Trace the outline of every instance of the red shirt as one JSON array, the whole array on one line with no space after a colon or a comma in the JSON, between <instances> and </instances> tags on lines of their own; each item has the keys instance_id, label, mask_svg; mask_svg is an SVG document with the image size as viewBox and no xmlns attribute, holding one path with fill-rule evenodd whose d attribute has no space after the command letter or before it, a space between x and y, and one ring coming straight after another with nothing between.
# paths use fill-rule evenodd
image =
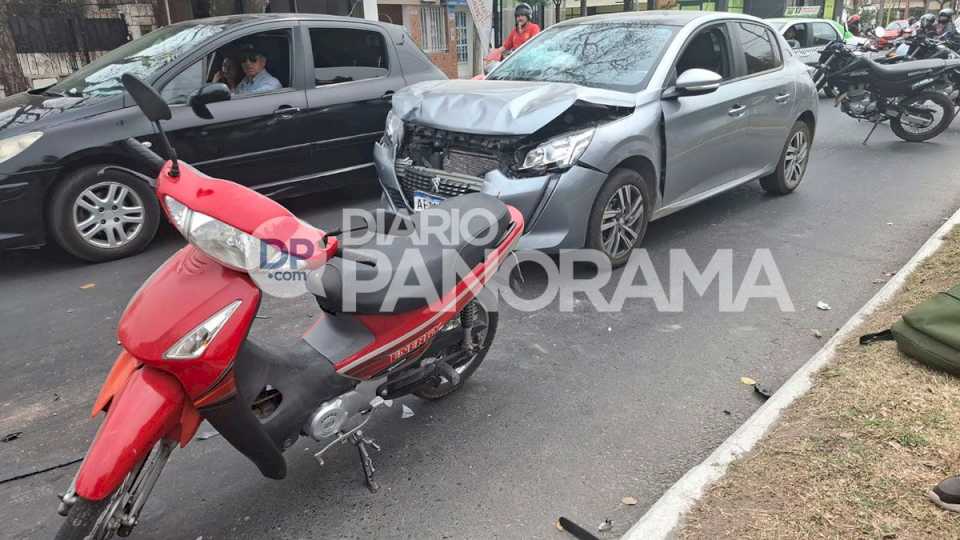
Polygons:
<instances>
[{"instance_id":1,"label":"red shirt","mask_svg":"<svg viewBox=\"0 0 960 540\"><path fill-rule=\"evenodd\" d=\"M503 48L506 50L511 51L521 46L527 41L538 34L541 30L537 23L529 22L520 30L516 27L513 29L504 43Z\"/></svg>"}]
</instances>

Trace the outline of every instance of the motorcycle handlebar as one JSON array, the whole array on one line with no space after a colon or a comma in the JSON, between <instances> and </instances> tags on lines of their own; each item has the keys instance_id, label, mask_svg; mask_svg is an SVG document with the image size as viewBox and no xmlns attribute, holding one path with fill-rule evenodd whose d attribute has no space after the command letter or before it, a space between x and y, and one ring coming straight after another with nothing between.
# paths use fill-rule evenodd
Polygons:
<instances>
[{"instance_id":1,"label":"motorcycle handlebar","mask_svg":"<svg viewBox=\"0 0 960 540\"><path fill-rule=\"evenodd\" d=\"M163 158L139 141L131 137L122 141L122 144L139 158L149 167L149 173L153 176L158 176L165 162Z\"/></svg>"}]
</instances>

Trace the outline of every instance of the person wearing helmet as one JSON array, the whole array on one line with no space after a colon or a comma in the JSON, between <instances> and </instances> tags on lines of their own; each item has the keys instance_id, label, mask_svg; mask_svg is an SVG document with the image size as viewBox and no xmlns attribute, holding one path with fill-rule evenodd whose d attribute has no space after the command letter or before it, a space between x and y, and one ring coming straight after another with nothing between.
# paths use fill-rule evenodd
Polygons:
<instances>
[{"instance_id":1,"label":"person wearing helmet","mask_svg":"<svg viewBox=\"0 0 960 540\"><path fill-rule=\"evenodd\" d=\"M932 13L927 13L920 17L919 24L919 32L926 36L933 36L937 34L937 16Z\"/></svg>"},{"instance_id":2,"label":"person wearing helmet","mask_svg":"<svg viewBox=\"0 0 960 540\"><path fill-rule=\"evenodd\" d=\"M503 48L506 52L511 52L539 33L542 29L535 23L531 22L532 10L531 6L526 3L521 3L516 5L514 12L516 25L509 35L504 43Z\"/></svg>"},{"instance_id":3,"label":"person wearing helmet","mask_svg":"<svg viewBox=\"0 0 960 540\"><path fill-rule=\"evenodd\" d=\"M853 15L847 19L846 24L847 28L853 36L857 37L861 37L861 19L859 15Z\"/></svg>"},{"instance_id":4,"label":"person wearing helmet","mask_svg":"<svg viewBox=\"0 0 960 540\"><path fill-rule=\"evenodd\" d=\"M956 28L953 20L955 13L953 9L946 8L941 10L937 16L936 31L936 35L946 38L952 38L956 33Z\"/></svg>"}]
</instances>

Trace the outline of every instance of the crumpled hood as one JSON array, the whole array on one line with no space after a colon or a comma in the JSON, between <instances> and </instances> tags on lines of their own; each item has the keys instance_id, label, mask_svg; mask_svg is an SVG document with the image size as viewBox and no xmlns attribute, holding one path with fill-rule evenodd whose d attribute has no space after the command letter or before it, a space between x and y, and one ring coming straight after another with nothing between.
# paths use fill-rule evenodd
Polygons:
<instances>
[{"instance_id":1,"label":"crumpled hood","mask_svg":"<svg viewBox=\"0 0 960 540\"><path fill-rule=\"evenodd\" d=\"M497 135L527 135L535 132L556 118L578 101L617 107L634 108L637 104L635 94L585 87L567 83L483 80L421 81L394 94L392 101L394 112L404 121L457 132Z\"/></svg>"}]
</instances>

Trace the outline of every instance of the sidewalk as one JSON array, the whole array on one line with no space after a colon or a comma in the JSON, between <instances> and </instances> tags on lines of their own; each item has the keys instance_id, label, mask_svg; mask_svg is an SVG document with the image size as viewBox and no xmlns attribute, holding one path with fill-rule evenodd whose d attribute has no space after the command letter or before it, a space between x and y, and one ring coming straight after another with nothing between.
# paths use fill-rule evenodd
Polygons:
<instances>
[{"instance_id":1,"label":"sidewalk","mask_svg":"<svg viewBox=\"0 0 960 540\"><path fill-rule=\"evenodd\" d=\"M731 464L725 476L711 487L689 514L676 534L677 538L798 539L821 538L960 538L960 515L944 512L925 499L927 490L947 476L960 473L960 379L928 369L899 354L893 341L860 346L856 339L859 335L888 328L899 316L921 301L960 282L960 226L946 236L940 249L917 268L903 288L873 314L839 348L833 361L814 378L814 387L785 410L778 423L746 456Z\"/></svg>"}]
</instances>

